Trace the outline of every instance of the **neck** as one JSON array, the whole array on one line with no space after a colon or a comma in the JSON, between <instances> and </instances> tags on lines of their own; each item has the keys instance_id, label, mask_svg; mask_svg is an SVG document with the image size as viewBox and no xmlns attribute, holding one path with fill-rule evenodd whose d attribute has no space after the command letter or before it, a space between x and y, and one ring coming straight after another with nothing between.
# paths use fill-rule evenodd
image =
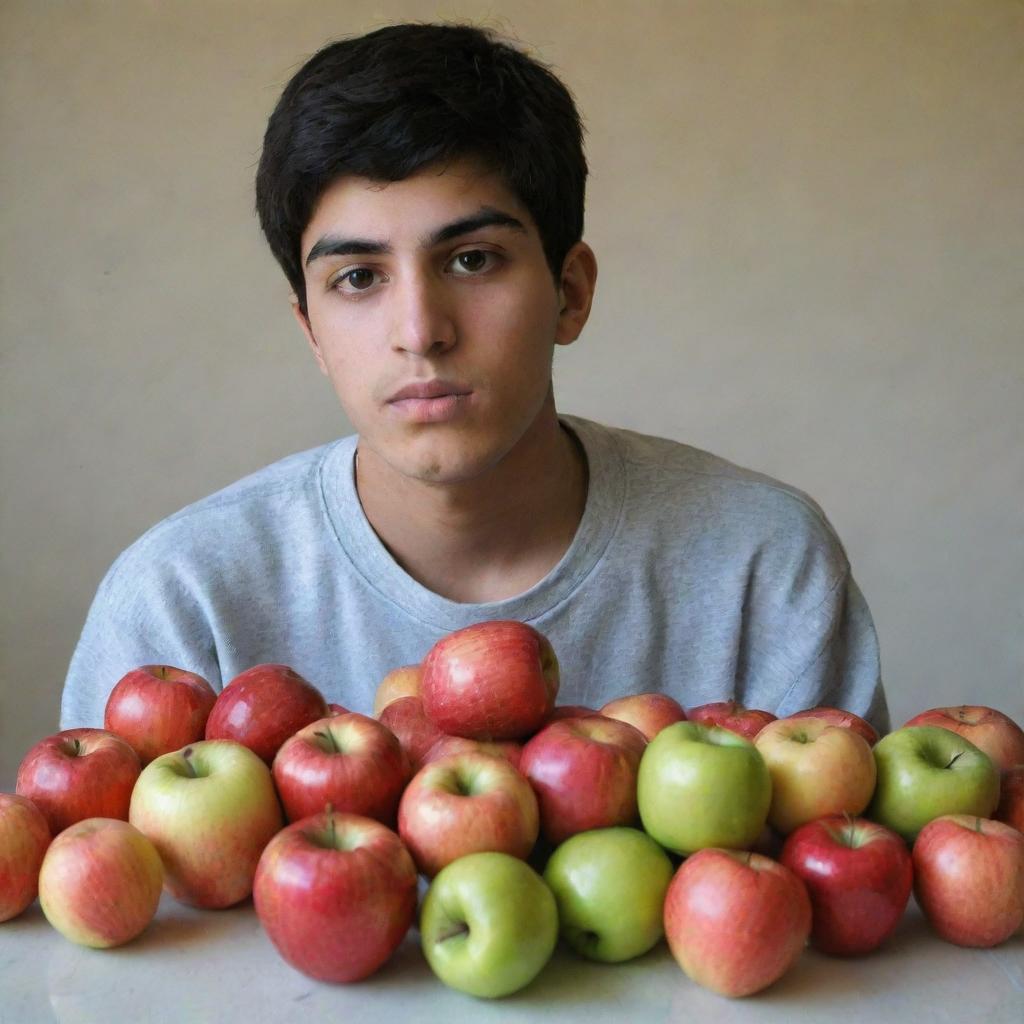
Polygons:
<instances>
[{"instance_id":1,"label":"neck","mask_svg":"<svg viewBox=\"0 0 1024 1024\"><path fill-rule=\"evenodd\" d=\"M484 603L518 596L538 582L558 563L571 543L583 513L587 491L586 458L577 440L558 422L552 399L514 448L488 470L473 479L451 484L437 484L409 478L396 472L373 451L361 445L357 448L356 483L359 498L370 525L401 567L425 587L455 602ZM416 516L407 515L408 508L416 508Z\"/></svg>"}]
</instances>

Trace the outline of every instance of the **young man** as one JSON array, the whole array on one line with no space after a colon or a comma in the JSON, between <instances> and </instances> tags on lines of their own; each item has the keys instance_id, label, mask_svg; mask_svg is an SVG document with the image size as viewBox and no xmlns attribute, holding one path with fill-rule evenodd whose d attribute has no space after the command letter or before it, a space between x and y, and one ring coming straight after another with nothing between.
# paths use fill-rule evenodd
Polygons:
<instances>
[{"instance_id":1,"label":"young man","mask_svg":"<svg viewBox=\"0 0 1024 1024\"><path fill-rule=\"evenodd\" d=\"M122 674L143 663L168 663L200 673L218 687L257 662L286 662L345 707L369 713L377 684L391 668L418 661L444 633L487 619L523 619L550 637L562 667L560 702L599 705L628 692L663 690L687 706L729 698L782 715L817 703L842 706L888 727L874 628L840 543L817 505L792 488L681 444L557 414L551 384L553 347L575 342L588 319L597 276L596 256L582 239L586 172L578 114L565 87L545 67L484 32L467 26L397 25L328 46L294 75L269 122L257 179L257 206L266 238L292 286L294 317L357 434L278 462L161 522L119 557L101 585L70 667L62 707L62 726L101 724L106 696Z\"/></svg>"}]
</instances>

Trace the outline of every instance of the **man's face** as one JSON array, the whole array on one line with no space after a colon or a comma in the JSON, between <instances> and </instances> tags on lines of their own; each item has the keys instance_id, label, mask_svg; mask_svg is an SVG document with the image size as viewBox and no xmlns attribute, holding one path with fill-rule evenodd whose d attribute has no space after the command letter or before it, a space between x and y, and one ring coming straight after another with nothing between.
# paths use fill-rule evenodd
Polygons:
<instances>
[{"instance_id":1,"label":"man's face","mask_svg":"<svg viewBox=\"0 0 1024 1024\"><path fill-rule=\"evenodd\" d=\"M553 345L573 341L577 332L560 321L561 291L554 283L533 219L496 175L484 173L468 162L455 162L442 171L431 167L405 180L386 184L356 177L342 178L324 192L300 241L305 269L308 323L298 316L322 371L330 378L343 408L365 446L402 476L435 484L473 480L495 465L519 443L541 412L549 395Z\"/></svg>"}]
</instances>

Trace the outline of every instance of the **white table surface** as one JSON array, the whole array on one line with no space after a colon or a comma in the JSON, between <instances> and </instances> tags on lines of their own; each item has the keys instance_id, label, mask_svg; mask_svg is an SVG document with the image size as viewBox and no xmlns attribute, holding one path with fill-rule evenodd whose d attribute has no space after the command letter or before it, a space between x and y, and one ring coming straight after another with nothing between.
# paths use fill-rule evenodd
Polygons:
<instances>
[{"instance_id":1,"label":"white table surface","mask_svg":"<svg viewBox=\"0 0 1024 1024\"><path fill-rule=\"evenodd\" d=\"M955 947L934 937L912 901L895 935L874 955L853 960L829 958L808 949L788 975L758 995L735 1001L719 997L692 983L675 964L664 943L636 961L614 966L588 963L562 947L534 982L520 993L501 1000L478 1000L451 990L434 977L419 951L417 931L411 931L393 959L367 981L347 986L317 983L285 964L262 931L250 901L225 911L195 911L164 896L156 919L138 939L115 950L91 950L71 944L49 926L36 903L21 916L0 926L0 1023L122 1024L179 1024L337 1021L341 1024L485 1021L542 1021L632 1024L750 1021L830 1021L911 1024L1024 1022L1024 933L995 949L982 951Z\"/></svg>"}]
</instances>

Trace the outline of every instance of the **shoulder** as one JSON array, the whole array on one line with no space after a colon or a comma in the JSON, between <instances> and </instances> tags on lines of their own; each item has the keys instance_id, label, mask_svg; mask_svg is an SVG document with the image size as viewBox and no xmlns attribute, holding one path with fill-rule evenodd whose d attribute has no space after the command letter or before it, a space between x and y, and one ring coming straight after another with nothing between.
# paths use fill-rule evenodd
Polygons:
<instances>
[{"instance_id":1,"label":"shoulder","mask_svg":"<svg viewBox=\"0 0 1024 1024\"><path fill-rule=\"evenodd\" d=\"M823 552L836 570L847 570L846 556L833 527L818 503L799 488L701 449L673 440L568 417L569 424L590 440L590 446L612 460L618 459L626 479L625 517L635 525L645 522L698 546L748 550L772 551L781 557L798 557L809 549Z\"/></svg>"},{"instance_id":2,"label":"shoulder","mask_svg":"<svg viewBox=\"0 0 1024 1024\"><path fill-rule=\"evenodd\" d=\"M302 532L302 525L321 521L322 515L322 471L328 456L351 444L352 438L342 439L285 457L175 512L153 526L120 554L107 575L106 584L134 568L144 566L149 573L162 566L169 569L199 562L208 567L232 558L243 545L254 551L253 543L287 531Z\"/></svg>"}]
</instances>

